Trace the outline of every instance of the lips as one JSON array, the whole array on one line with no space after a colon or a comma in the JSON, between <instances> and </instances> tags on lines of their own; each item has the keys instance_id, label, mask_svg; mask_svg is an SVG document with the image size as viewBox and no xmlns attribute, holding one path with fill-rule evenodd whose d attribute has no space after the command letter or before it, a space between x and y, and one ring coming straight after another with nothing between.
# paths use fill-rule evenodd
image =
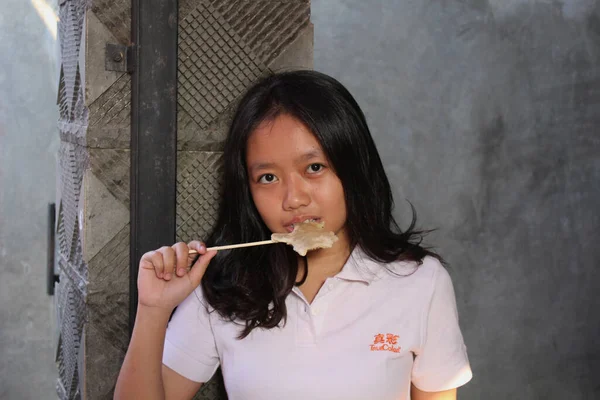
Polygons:
<instances>
[{"instance_id":1,"label":"lips","mask_svg":"<svg viewBox=\"0 0 600 400\"><path fill-rule=\"evenodd\" d=\"M308 215L306 216L301 216L295 217L284 224L285 228L290 232L294 231L294 226L302 222L320 222L321 218L316 216Z\"/></svg>"}]
</instances>

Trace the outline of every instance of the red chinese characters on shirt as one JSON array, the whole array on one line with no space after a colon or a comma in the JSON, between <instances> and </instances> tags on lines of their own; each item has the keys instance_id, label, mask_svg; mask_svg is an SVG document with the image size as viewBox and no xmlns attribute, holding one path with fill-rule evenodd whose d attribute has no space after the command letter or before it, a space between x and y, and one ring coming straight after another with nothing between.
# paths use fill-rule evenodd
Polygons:
<instances>
[{"instance_id":1,"label":"red chinese characters on shirt","mask_svg":"<svg viewBox=\"0 0 600 400\"><path fill-rule=\"evenodd\" d=\"M370 351L390 351L395 353L399 353L401 351L401 347L397 345L398 341L399 335L395 335L390 333L382 334L384 333L379 333L374 336L374 340L370 347Z\"/></svg>"}]
</instances>

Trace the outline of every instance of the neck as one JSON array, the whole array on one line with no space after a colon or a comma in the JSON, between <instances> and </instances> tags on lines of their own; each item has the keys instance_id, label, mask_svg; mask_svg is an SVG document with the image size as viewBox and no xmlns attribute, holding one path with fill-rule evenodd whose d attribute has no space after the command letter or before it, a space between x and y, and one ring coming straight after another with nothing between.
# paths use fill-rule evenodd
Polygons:
<instances>
[{"instance_id":1,"label":"neck","mask_svg":"<svg viewBox=\"0 0 600 400\"><path fill-rule=\"evenodd\" d=\"M346 242L340 242L336 242L332 248L315 250L307 253L308 273L307 279L325 279L336 275L341 271L349 256L350 256L351 250ZM304 276L304 263L299 261L298 276L298 280Z\"/></svg>"}]
</instances>

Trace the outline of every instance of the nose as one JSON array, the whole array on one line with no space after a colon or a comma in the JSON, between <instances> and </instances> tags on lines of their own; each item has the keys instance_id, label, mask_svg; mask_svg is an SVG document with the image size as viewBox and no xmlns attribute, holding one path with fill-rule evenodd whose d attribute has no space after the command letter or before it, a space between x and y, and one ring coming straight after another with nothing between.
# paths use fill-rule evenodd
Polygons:
<instances>
[{"instance_id":1,"label":"nose","mask_svg":"<svg viewBox=\"0 0 600 400\"><path fill-rule=\"evenodd\" d=\"M309 205L311 201L308 183L301 177L292 174L287 180L287 184L285 186L285 191L282 205L284 210L288 211L297 209Z\"/></svg>"}]
</instances>

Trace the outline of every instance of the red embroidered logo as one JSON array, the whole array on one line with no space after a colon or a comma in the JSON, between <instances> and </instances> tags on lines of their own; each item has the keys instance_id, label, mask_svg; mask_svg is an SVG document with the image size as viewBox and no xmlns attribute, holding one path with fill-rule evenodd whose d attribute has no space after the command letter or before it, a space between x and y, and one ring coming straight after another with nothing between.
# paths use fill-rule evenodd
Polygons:
<instances>
[{"instance_id":1,"label":"red embroidered logo","mask_svg":"<svg viewBox=\"0 0 600 400\"><path fill-rule=\"evenodd\" d=\"M379 333L374 336L374 340L370 347L370 351L390 351L398 354L401 350L401 346L397 346L397 342L399 335L395 335L390 333L384 334Z\"/></svg>"}]
</instances>

